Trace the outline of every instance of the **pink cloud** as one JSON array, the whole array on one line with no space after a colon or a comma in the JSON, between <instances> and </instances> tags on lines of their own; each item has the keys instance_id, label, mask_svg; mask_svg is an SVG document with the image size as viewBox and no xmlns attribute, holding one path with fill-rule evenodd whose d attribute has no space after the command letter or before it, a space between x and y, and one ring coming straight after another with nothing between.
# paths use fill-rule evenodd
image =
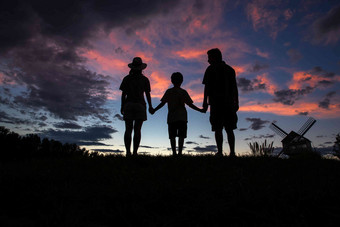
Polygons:
<instances>
[{"instance_id":1,"label":"pink cloud","mask_svg":"<svg viewBox=\"0 0 340 227\"><path fill-rule=\"evenodd\" d=\"M278 33L283 30L287 27L287 21L293 17L293 11L288 8L288 9L281 10L284 7L281 2L268 0L256 0L247 4L246 11L248 17L252 22L254 30L257 31L260 29L266 29L269 33L272 38L275 39Z\"/></svg>"},{"instance_id":2,"label":"pink cloud","mask_svg":"<svg viewBox=\"0 0 340 227\"><path fill-rule=\"evenodd\" d=\"M82 56L87 58L88 59L88 63L87 64L95 68L97 72L103 73L105 70L106 74L108 72L118 72L116 71L122 72L126 72L127 70L127 62L119 59L112 56L108 56L104 55L98 51L94 50L90 50L88 51L83 53Z\"/></svg>"},{"instance_id":3,"label":"pink cloud","mask_svg":"<svg viewBox=\"0 0 340 227\"><path fill-rule=\"evenodd\" d=\"M151 97L153 98L158 97L156 98L161 98L164 94L164 92L168 89L171 84L171 82L168 76L166 76L160 72L155 72L152 72L150 76L151 90Z\"/></svg>"},{"instance_id":4,"label":"pink cloud","mask_svg":"<svg viewBox=\"0 0 340 227\"><path fill-rule=\"evenodd\" d=\"M291 81L289 83L289 89L295 89L295 90L303 88L307 86L312 87L316 87L321 83L319 82L326 81L333 82L338 81L340 80L340 76L336 75L335 74L334 78L330 78L322 75L318 75L312 74L309 72L302 71L298 71L293 73L293 77Z\"/></svg>"},{"instance_id":5,"label":"pink cloud","mask_svg":"<svg viewBox=\"0 0 340 227\"><path fill-rule=\"evenodd\" d=\"M268 52L264 52L262 51L258 48L256 48L256 54L261 57L266 58L268 59L270 54Z\"/></svg>"},{"instance_id":6,"label":"pink cloud","mask_svg":"<svg viewBox=\"0 0 340 227\"><path fill-rule=\"evenodd\" d=\"M279 90L278 89L278 86L269 78L268 73L264 73L262 74L257 76L256 78L260 85L261 84L265 84L266 86L266 92L267 92L272 95L274 95L275 91Z\"/></svg>"},{"instance_id":7,"label":"pink cloud","mask_svg":"<svg viewBox=\"0 0 340 227\"><path fill-rule=\"evenodd\" d=\"M244 73L247 72L248 66L244 65L234 65L232 66L234 69L237 77L238 75L239 77L239 75Z\"/></svg>"},{"instance_id":8,"label":"pink cloud","mask_svg":"<svg viewBox=\"0 0 340 227\"><path fill-rule=\"evenodd\" d=\"M181 57L186 59L190 59L199 58L206 55L206 51L205 49L203 50L197 50L193 49L189 50L188 49L184 50L176 51L175 54Z\"/></svg>"},{"instance_id":9,"label":"pink cloud","mask_svg":"<svg viewBox=\"0 0 340 227\"><path fill-rule=\"evenodd\" d=\"M257 102L251 101L252 102L247 102L240 106L240 112L251 112L266 113L270 113L282 116L293 116L303 112L308 112L312 116L319 118L337 118L340 114L340 110L339 106L335 105L330 105L329 109L319 108L319 103L307 102L299 102L294 104L294 106L290 106L284 105L280 103L268 103L258 104Z\"/></svg>"},{"instance_id":10,"label":"pink cloud","mask_svg":"<svg viewBox=\"0 0 340 227\"><path fill-rule=\"evenodd\" d=\"M4 74L0 72L0 83L1 85L4 84L5 76Z\"/></svg>"},{"instance_id":11,"label":"pink cloud","mask_svg":"<svg viewBox=\"0 0 340 227\"><path fill-rule=\"evenodd\" d=\"M189 94L192 99L195 103L201 103L203 102L204 92L203 94L204 88L204 87L202 83L202 79L200 78L198 78L198 79L190 81L190 82L185 84L183 87Z\"/></svg>"}]
</instances>

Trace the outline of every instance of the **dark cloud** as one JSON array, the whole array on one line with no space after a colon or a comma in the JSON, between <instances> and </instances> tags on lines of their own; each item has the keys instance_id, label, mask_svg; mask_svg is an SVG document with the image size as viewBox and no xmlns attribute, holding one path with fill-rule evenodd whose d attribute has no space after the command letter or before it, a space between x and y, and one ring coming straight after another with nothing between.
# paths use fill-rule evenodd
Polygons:
<instances>
[{"instance_id":1,"label":"dark cloud","mask_svg":"<svg viewBox=\"0 0 340 227\"><path fill-rule=\"evenodd\" d=\"M22 119L12 116L8 115L6 112L2 111L0 111L0 122L5 123L17 125L26 124L32 124L32 121L26 119Z\"/></svg>"},{"instance_id":2,"label":"dark cloud","mask_svg":"<svg viewBox=\"0 0 340 227\"><path fill-rule=\"evenodd\" d=\"M252 122L252 124L250 126L251 129L255 130L259 130L263 128L264 127L266 126L264 125L270 122L266 120L262 120L259 118L246 118L247 121Z\"/></svg>"},{"instance_id":3,"label":"dark cloud","mask_svg":"<svg viewBox=\"0 0 340 227\"><path fill-rule=\"evenodd\" d=\"M64 143L75 143L79 145L103 145L101 144L97 144L99 141L112 138L112 134L117 132L118 131L109 126L94 126L92 127L88 127L81 131L61 130L57 130L51 129L43 131L40 135L42 137L46 137L50 139L54 139Z\"/></svg>"},{"instance_id":4,"label":"dark cloud","mask_svg":"<svg viewBox=\"0 0 340 227\"><path fill-rule=\"evenodd\" d=\"M300 89L290 89L275 91L274 94L276 96L273 100L276 102L279 102L285 105L292 105L296 102L295 101L299 99L303 96L310 93L314 90L314 88L307 86L306 88Z\"/></svg>"},{"instance_id":5,"label":"dark cloud","mask_svg":"<svg viewBox=\"0 0 340 227\"><path fill-rule=\"evenodd\" d=\"M241 128L237 130L241 131L245 131L249 129L247 128Z\"/></svg>"},{"instance_id":6,"label":"dark cloud","mask_svg":"<svg viewBox=\"0 0 340 227\"><path fill-rule=\"evenodd\" d=\"M27 49L12 53L12 62L3 73L17 82L16 83L25 85L28 91L15 97L14 103L20 106L28 107L34 109L43 109L48 111L58 118L74 120L79 116L90 116L102 117L107 112L102 107L106 101L107 93L106 87L109 84L104 76L89 71L80 65L69 60L56 60L58 53L53 50L44 57L39 53L35 54L36 50Z\"/></svg>"},{"instance_id":7,"label":"dark cloud","mask_svg":"<svg viewBox=\"0 0 340 227\"><path fill-rule=\"evenodd\" d=\"M294 49L290 49L287 51L287 55L290 57L290 61L293 63L298 63L303 57L302 55L298 50Z\"/></svg>"},{"instance_id":8,"label":"dark cloud","mask_svg":"<svg viewBox=\"0 0 340 227\"><path fill-rule=\"evenodd\" d=\"M144 148L153 149L157 149L160 147L155 147L144 145L140 145L139 147Z\"/></svg>"},{"instance_id":9,"label":"dark cloud","mask_svg":"<svg viewBox=\"0 0 340 227\"><path fill-rule=\"evenodd\" d=\"M116 150L110 149L93 149L93 151L101 152L106 153L112 153L110 152L115 153L123 153L124 151L117 149Z\"/></svg>"},{"instance_id":10,"label":"dark cloud","mask_svg":"<svg viewBox=\"0 0 340 227\"><path fill-rule=\"evenodd\" d=\"M84 0L68 1L63 0L59 1L7 1L1 4L0 11L0 24L2 24L0 32L2 39L0 46L0 51L8 50L14 47L25 45L38 36L48 37L53 41L57 41L64 44L80 46L88 45L88 40L96 36L98 31L101 30L108 32L113 28L121 26L130 29L135 29L142 23L147 24L148 18L153 15L158 14L167 14L171 8L175 7L179 1L167 0L163 1L153 0L136 0L124 1L122 0L108 1Z\"/></svg>"},{"instance_id":11,"label":"dark cloud","mask_svg":"<svg viewBox=\"0 0 340 227\"><path fill-rule=\"evenodd\" d=\"M78 144L76 145L83 146L111 146L100 142L90 141L80 141L78 142L74 142Z\"/></svg>"},{"instance_id":12,"label":"dark cloud","mask_svg":"<svg viewBox=\"0 0 340 227\"><path fill-rule=\"evenodd\" d=\"M305 116L306 116L310 113L306 111L307 112L298 112L298 115Z\"/></svg>"},{"instance_id":13,"label":"dark cloud","mask_svg":"<svg viewBox=\"0 0 340 227\"><path fill-rule=\"evenodd\" d=\"M245 141L252 140L261 139L265 139L274 138L275 135L273 134L267 134L265 135L261 135L249 137L244 139Z\"/></svg>"},{"instance_id":14,"label":"dark cloud","mask_svg":"<svg viewBox=\"0 0 340 227\"><path fill-rule=\"evenodd\" d=\"M269 67L267 64L263 64L258 62L255 62L254 65L250 66L252 67L248 69L249 72L253 72L255 73L260 71Z\"/></svg>"},{"instance_id":15,"label":"dark cloud","mask_svg":"<svg viewBox=\"0 0 340 227\"><path fill-rule=\"evenodd\" d=\"M321 67L319 66L317 66L313 68L310 72L312 75L321 76L325 77L332 78L336 75L335 74L334 72L329 72L325 70Z\"/></svg>"},{"instance_id":16,"label":"dark cloud","mask_svg":"<svg viewBox=\"0 0 340 227\"><path fill-rule=\"evenodd\" d=\"M199 138L204 139L209 139L211 138L206 136L200 135L199 134Z\"/></svg>"},{"instance_id":17,"label":"dark cloud","mask_svg":"<svg viewBox=\"0 0 340 227\"><path fill-rule=\"evenodd\" d=\"M332 97L337 93L333 91L331 92L329 92L322 101L319 102L319 107L325 109L329 109L330 102Z\"/></svg>"},{"instance_id":18,"label":"dark cloud","mask_svg":"<svg viewBox=\"0 0 340 227\"><path fill-rule=\"evenodd\" d=\"M198 143L191 141L186 141L185 144L193 144L198 145Z\"/></svg>"},{"instance_id":19,"label":"dark cloud","mask_svg":"<svg viewBox=\"0 0 340 227\"><path fill-rule=\"evenodd\" d=\"M78 123L70 122L60 122L62 123L58 123L54 124L54 127L58 128L67 129L80 129L83 127L77 124Z\"/></svg>"},{"instance_id":20,"label":"dark cloud","mask_svg":"<svg viewBox=\"0 0 340 227\"><path fill-rule=\"evenodd\" d=\"M197 146L193 148L195 152L202 152L200 153L209 152L216 152L217 150L217 149L216 145L208 145L203 147Z\"/></svg>"},{"instance_id":21,"label":"dark cloud","mask_svg":"<svg viewBox=\"0 0 340 227\"><path fill-rule=\"evenodd\" d=\"M124 121L123 116L119 114L117 114L113 116L115 117L113 118L116 118L121 121Z\"/></svg>"},{"instance_id":22,"label":"dark cloud","mask_svg":"<svg viewBox=\"0 0 340 227\"><path fill-rule=\"evenodd\" d=\"M35 109L43 109L62 119L75 120L80 116L95 116L107 122L107 110L103 109L108 93L107 88L109 84L106 77L90 71L84 68L86 61L82 56L82 51L91 49L91 40L98 37L99 31L109 34L110 30L119 26L131 31L147 25L150 16L168 13L171 8L176 6L177 1L138 0L130 1L97 1L93 0L77 1L25 1L3 1L0 6L0 35L1 39L0 46L0 59L2 63L0 71L5 76L4 81L13 82L27 87L27 92L15 98L15 103L19 106ZM119 47L116 52L120 53Z\"/></svg>"},{"instance_id":23,"label":"dark cloud","mask_svg":"<svg viewBox=\"0 0 340 227\"><path fill-rule=\"evenodd\" d=\"M260 90L264 90L266 89L266 85L263 83L262 83L257 79L256 78L252 80L247 79L242 77L238 77L237 80L237 84L240 90L244 92L248 92Z\"/></svg>"},{"instance_id":24,"label":"dark cloud","mask_svg":"<svg viewBox=\"0 0 340 227\"><path fill-rule=\"evenodd\" d=\"M335 43L339 41L340 27L340 5L334 7L323 17L321 17L315 21L313 25L314 33L314 38L316 42L324 41L326 44L331 43Z\"/></svg>"}]
</instances>

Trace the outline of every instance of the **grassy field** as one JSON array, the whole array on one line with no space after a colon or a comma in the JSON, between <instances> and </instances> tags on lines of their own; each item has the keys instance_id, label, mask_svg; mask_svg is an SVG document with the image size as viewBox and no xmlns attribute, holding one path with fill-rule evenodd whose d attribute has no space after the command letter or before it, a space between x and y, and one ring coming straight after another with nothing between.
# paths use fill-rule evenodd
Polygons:
<instances>
[{"instance_id":1,"label":"grassy field","mask_svg":"<svg viewBox=\"0 0 340 227\"><path fill-rule=\"evenodd\" d=\"M219 158L209 156L187 157L152 157L144 156L132 158L112 157L39 158L16 161L0 161L1 204L0 226L147 226L304 226L317 225L321 220L322 226L334 226L340 224L340 162L334 160L312 159L282 159L258 157L244 157L232 159L227 157Z\"/></svg>"}]
</instances>

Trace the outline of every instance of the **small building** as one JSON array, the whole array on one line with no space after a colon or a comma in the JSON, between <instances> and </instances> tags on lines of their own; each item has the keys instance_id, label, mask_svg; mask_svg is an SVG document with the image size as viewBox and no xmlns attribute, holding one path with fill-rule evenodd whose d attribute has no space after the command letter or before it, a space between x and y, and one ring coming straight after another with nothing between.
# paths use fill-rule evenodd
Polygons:
<instances>
[{"instance_id":1,"label":"small building","mask_svg":"<svg viewBox=\"0 0 340 227\"><path fill-rule=\"evenodd\" d=\"M296 154L303 152L313 151L311 143L311 141L304 137L293 131L292 131L281 141L283 146L282 153L283 153L290 156Z\"/></svg>"}]
</instances>

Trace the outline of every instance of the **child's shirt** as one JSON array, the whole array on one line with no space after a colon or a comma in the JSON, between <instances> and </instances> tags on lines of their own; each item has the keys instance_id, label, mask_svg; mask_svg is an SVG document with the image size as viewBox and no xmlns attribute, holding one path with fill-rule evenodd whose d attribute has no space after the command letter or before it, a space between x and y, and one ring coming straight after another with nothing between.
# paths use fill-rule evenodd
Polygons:
<instances>
[{"instance_id":1,"label":"child's shirt","mask_svg":"<svg viewBox=\"0 0 340 227\"><path fill-rule=\"evenodd\" d=\"M183 121L187 122L187 112L185 106L185 104L192 104L193 102L186 90L183 89L179 87L175 87L168 89L163 96L160 102L164 102L168 103L168 113L167 122L168 124L174 122L179 121Z\"/></svg>"}]
</instances>

